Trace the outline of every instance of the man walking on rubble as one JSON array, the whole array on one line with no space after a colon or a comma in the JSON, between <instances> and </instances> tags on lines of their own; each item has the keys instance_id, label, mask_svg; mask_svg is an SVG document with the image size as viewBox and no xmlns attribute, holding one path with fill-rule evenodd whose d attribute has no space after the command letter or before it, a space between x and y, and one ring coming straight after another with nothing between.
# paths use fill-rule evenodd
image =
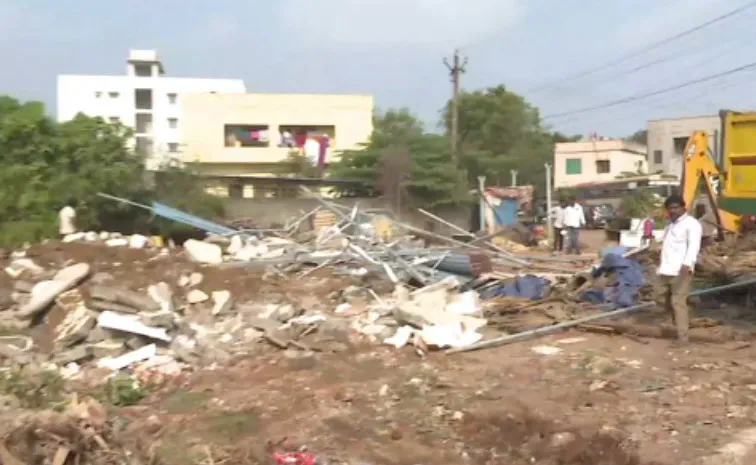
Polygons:
<instances>
[{"instance_id":1,"label":"man walking on rubble","mask_svg":"<svg viewBox=\"0 0 756 465\"><path fill-rule=\"evenodd\" d=\"M580 228L584 227L586 223L583 207L577 201L573 196L564 208L563 211L563 226L566 230L566 254L574 253L578 255L580 254L580 239L579 234Z\"/></svg>"},{"instance_id":2,"label":"man walking on rubble","mask_svg":"<svg viewBox=\"0 0 756 465\"><path fill-rule=\"evenodd\" d=\"M688 344L689 322L690 318L687 300L690 290L693 273L700 249L702 234L702 227L697 219L687 214L685 202L679 195L672 195L666 199L664 205L670 221L665 230L661 251L660 264L658 272L663 287L664 301L665 308L671 315L677 331L678 342L682 344Z\"/></svg>"},{"instance_id":3,"label":"man walking on rubble","mask_svg":"<svg viewBox=\"0 0 756 465\"><path fill-rule=\"evenodd\" d=\"M560 199L558 204L552 208L549 213L552 217L553 230L552 233L554 237L554 246L553 248L554 252L562 252L564 247L564 236L563 234L564 226L563 222L564 218L564 212L565 204L564 200Z\"/></svg>"}]
</instances>

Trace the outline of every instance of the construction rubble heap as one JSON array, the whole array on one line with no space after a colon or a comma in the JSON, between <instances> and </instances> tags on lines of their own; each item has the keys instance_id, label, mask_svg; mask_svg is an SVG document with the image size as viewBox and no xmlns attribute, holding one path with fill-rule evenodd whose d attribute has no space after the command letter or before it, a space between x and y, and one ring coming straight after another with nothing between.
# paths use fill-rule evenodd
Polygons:
<instances>
[{"instance_id":1,"label":"construction rubble heap","mask_svg":"<svg viewBox=\"0 0 756 465\"><path fill-rule=\"evenodd\" d=\"M355 208L348 210L318 197L322 206L278 231L239 231L231 236L209 235L205 241L190 239L180 247L162 247L143 236L124 237L113 233L83 233L6 254L7 289L0 288L0 301L6 311L0 313L0 325L24 334L0 338L0 355L14 363L53 366L67 377L78 377L84 369L107 376L125 369L139 377L174 375L190 367L220 363L270 346L302 355L322 351L342 351L364 341L400 347L412 344L421 355L435 349L467 350L484 340L576 322L581 318L598 319L612 310L631 307L650 297L653 290L646 276L653 267L640 265L651 256L642 251L608 255L598 264L595 257L554 257L547 253L516 254L491 243L491 237L476 237L460 229L467 241L446 237ZM320 211L335 216L335 225L318 229L301 227Z\"/></svg>"}]
</instances>

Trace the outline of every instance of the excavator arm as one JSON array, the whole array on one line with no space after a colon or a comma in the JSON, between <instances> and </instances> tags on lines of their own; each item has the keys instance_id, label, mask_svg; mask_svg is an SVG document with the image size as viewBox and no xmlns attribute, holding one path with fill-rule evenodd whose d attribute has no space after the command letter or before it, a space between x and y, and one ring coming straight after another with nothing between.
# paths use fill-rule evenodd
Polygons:
<instances>
[{"instance_id":1,"label":"excavator arm","mask_svg":"<svg viewBox=\"0 0 756 465\"><path fill-rule=\"evenodd\" d=\"M718 225L724 230L735 233L739 233L740 223L740 216L730 213L718 207L718 193L714 183L719 182L723 174L712 157L708 141L708 134L703 131L696 131L689 139L685 147L683 169L681 184L681 193L689 212L693 210L700 183L703 183L707 195L713 207Z\"/></svg>"}]
</instances>

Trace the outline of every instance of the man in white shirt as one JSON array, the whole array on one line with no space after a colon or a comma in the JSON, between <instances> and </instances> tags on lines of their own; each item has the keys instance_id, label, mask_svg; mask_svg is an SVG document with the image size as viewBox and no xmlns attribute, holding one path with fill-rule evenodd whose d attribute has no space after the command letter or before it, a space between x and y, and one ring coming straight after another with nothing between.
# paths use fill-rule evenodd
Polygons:
<instances>
[{"instance_id":1,"label":"man in white shirt","mask_svg":"<svg viewBox=\"0 0 756 465\"><path fill-rule=\"evenodd\" d=\"M554 252L562 252L564 247L564 236L562 232L564 228L564 212L565 204L564 200L560 200L559 204L554 207L551 212L554 240Z\"/></svg>"},{"instance_id":2,"label":"man in white shirt","mask_svg":"<svg viewBox=\"0 0 756 465\"><path fill-rule=\"evenodd\" d=\"M71 201L59 211L59 232L62 237L76 232L75 222L76 216L76 212L74 208L76 202Z\"/></svg>"},{"instance_id":3,"label":"man in white shirt","mask_svg":"<svg viewBox=\"0 0 756 465\"><path fill-rule=\"evenodd\" d=\"M670 222L665 229L658 272L663 286L665 309L671 313L677 331L678 341L683 344L688 343L689 322L690 318L687 300L690 290L694 267L701 247L702 227L697 219L687 214L684 200L679 195L672 195L665 200L664 206L669 216Z\"/></svg>"},{"instance_id":4,"label":"man in white shirt","mask_svg":"<svg viewBox=\"0 0 756 465\"><path fill-rule=\"evenodd\" d=\"M585 226L586 223L583 208L574 197L569 200L568 204L563 211L563 225L566 230L566 238L567 240L566 253L570 254L571 253L580 254L579 233L581 227Z\"/></svg>"}]
</instances>

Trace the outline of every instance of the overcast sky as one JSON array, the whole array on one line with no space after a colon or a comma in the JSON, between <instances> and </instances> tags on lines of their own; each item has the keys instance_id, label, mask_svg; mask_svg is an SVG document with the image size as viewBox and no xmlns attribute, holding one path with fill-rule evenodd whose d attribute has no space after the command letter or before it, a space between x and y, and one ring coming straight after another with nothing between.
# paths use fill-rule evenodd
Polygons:
<instances>
[{"instance_id":1,"label":"overcast sky","mask_svg":"<svg viewBox=\"0 0 756 465\"><path fill-rule=\"evenodd\" d=\"M546 116L662 89L756 61L751 43L756 39L756 8L598 73L572 80L563 79L686 29L742 5L748 0L227 0L213 1L204 0L0 0L0 91L25 99L38 99L54 106L56 74L122 74L129 48L158 49L170 76L242 78L250 92L319 92L375 94L379 109L407 106L433 128L437 123L439 109L450 94L450 84L442 59L458 47L469 60L462 88L470 90L501 84L527 97ZM742 110L756 108L756 71L747 71L646 99L572 116L546 119L554 128L570 133L598 132L608 136L623 136L645 126L647 119L716 113L721 107Z\"/></svg>"}]
</instances>

